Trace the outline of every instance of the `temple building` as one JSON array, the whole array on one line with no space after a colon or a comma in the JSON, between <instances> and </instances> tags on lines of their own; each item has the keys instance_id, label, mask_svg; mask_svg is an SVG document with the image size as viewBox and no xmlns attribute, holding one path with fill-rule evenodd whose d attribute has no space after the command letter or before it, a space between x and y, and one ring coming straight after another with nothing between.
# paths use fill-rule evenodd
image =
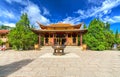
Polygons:
<instances>
[{"instance_id":1,"label":"temple building","mask_svg":"<svg viewBox=\"0 0 120 77\"><path fill-rule=\"evenodd\" d=\"M3 42L2 45L6 45L7 48L9 48L9 45L7 35L9 32L9 30L0 30L0 40Z\"/></svg>"},{"instance_id":2,"label":"temple building","mask_svg":"<svg viewBox=\"0 0 120 77\"><path fill-rule=\"evenodd\" d=\"M81 27L83 24L82 23L77 25L66 24L62 23L52 24L48 25L48 26L40 24L41 23L37 22L39 25L41 29L38 30L36 29L31 30L38 35L39 43L40 46L41 44L41 37L44 37L44 42L43 42L45 46L48 45L52 45L50 44L54 45L57 44L61 45L65 45L63 44L74 46L72 45L77 46L79 43L78 42L78 38L80 40L80 45L82 45L82 38L83 34L84 34L88 31L85 29L81 29Z\"/></svg>"}]
</instances>

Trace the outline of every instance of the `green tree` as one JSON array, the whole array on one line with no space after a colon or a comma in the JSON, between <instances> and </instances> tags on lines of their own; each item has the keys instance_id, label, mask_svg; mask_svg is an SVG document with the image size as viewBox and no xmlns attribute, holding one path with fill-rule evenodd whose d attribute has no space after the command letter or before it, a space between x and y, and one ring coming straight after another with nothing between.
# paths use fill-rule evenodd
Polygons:
<instances>
[{"instance_id":1,"label":"green tree","mask_svg":"<svg viewBox=\"0 0 120 77\"><path fill-rule=\"evenodd\" d=\"M85 23L83 26L84 29L87 29L87 27Z\"/></svg>"},{"instance_id":2,"label":"green tree","mask_svg":"<svg viewBox=\"0 0 120 77\"><path fill-rule=\"evenodd\" d=\"M118 39L119 37L118 28L115 33L115 38Z\"/></svg>"},{"instance_id":3,"label":"green tree","mask_svg":"<svg viewBox=\"0 0 120 77\"><path fill-rule=\"evenodd\" d=\"M3 43L3 42L0 38L0 45L4 44Z\"/></svg>"},{"instance_id":4,"label":"green tree","mask_svg":"<svg viewBox=\"0 0 120 77\"><path fill-rule=\"evenodd\" d=\"M0 25L0 30L9 30L13 28L5 25Z\"/></svg>"},{"instance_id":5,"label":"green tree","mask_svg":"<svg viewBox=\"0 0 120 77\"><path fill-rule=\"evenodd\" d=\"M110 25L107 21L105 24L105 29L108 31L110 31Z\"/></svg>"},{"instance_id":6,"label":"green tree","mask_svg":"<svg viewBox=\"0 0 120 77\"><path fill-rule=\"evenodd\" d=\"M119 37L118 28L115 33L115 43L118 44L119 42Z\"/></svg>"},{"instance_id":7,"label":"green tree","mask_svg":"<svg viewBox=\"0 0 120 77\"><path fill-rule=\"evenodd\" d=\"M100 50L111 49L112 46L114 42L114 36L111 30L110 29L109 24L107 23L105 23L99 20L99 19L95 19L91 21L88 28L88 33L87 34L83 36L83 40L85 44L86 43L88 45L89 49L96 50Z\"/></svg>"},{"instance_id":8,"label":"green tree","mask_svg":"<svg viewBox=\"0 0 120 77\"><path fill-rule=\"evenodd\" d=\"M26 13L24 14L22 14L21 19L16 23L16 27L13 29L12 29L8 35L8 37L9 41L13 48L19 50L20 49L24 50L29 49L33 46L34 46L35 43L37 43L37 35L32 32L29 25L29 20Z\"/></svg>"}]
</instances>

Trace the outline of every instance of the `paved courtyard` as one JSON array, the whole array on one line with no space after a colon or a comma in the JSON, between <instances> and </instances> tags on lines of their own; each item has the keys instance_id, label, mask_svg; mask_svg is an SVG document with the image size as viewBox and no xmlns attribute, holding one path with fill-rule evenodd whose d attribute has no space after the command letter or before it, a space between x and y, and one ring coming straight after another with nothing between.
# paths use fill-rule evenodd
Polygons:
<instances>
[{"instance_id":1,"label":"paved courtyard","mask_svg":"<svg viewBox=\"0 0 120 77\"><path fill-rule=\"evenodd\" d=\"M42 47L41 50L37 51L39 50L23 51L14 51L10 50L3 52L4 51L0 51L0 77L120 77L120 52L118 51L89 51L91 50L85 51L81 51L79 47L75 46L67 46L65 49L65 51L66 55L62 56L54 56L52 55L53 49L49 46L44 46L46 47Z\"/></svg>"}]
</instances>

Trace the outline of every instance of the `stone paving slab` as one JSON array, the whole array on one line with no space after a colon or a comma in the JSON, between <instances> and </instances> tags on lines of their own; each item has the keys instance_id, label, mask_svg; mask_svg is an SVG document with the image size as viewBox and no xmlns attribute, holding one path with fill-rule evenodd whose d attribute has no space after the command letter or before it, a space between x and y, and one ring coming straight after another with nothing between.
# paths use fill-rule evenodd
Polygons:
<instances>
[{"instance_id":1,"label":"stone paving slab","mask_svg":"<svg viewBox=\"0 0 120 77\"><path fill-rule=\"evenodd\" d=\"M69 46L68 45L65 49L65 53L69 53L71 55L62 57L63 58L55 57L53 59L53 55L48 54L48 53L52 53L54 50L49 46L44 46L46 47L42 47L40 51L20 52L8 51L0 53L0 77L120 77L120 52L118 51L89 51L91 50L86 51L82 51L81 52L80 47L73 46L75 47ZM77 57L75 56L76 54L77 56ZM73 57L70 57L71 56Z\"/></svg>"},{"instance_id":2,"label":"stone paving slab","mask_svg":"<svg viewBox=\"0 0 120 77\"><path fill-rule=\"evenodd\" d=\"M58 56L53 55L53 53L46 53L42 55L38 58L79 58L79 56L74 53L68 53L64 55Z\"/></svg>"}]
</instances>

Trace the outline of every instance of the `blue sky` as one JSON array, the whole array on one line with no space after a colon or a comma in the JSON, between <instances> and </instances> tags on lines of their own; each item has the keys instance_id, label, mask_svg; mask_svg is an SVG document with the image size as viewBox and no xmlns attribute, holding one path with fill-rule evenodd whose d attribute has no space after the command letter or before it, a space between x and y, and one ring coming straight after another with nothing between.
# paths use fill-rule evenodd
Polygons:
<instances>
[{"instance_id":1,"label":"blue sky","mask_svg":"<svg viewBox=\"0 0 120 77\"><path fill-rule=\"evenodd\" d=\"M118 29L120 33L120 0L0 0L0 24L8 25L11 26L15 26L15 24L18 20L19 21L21 14L26 12L27 13L29 18L32 25L38 26L36 22L37 21L38 21L42 24L46 25L54 23L58 23L60 22L65 23L78 24L82 22L83 22L88 25L89 25L90 21L95 18L98 18L105 22L109 22L111 25L111 29L115 32L116 29Z\"/></svg>"}]
</instances>

